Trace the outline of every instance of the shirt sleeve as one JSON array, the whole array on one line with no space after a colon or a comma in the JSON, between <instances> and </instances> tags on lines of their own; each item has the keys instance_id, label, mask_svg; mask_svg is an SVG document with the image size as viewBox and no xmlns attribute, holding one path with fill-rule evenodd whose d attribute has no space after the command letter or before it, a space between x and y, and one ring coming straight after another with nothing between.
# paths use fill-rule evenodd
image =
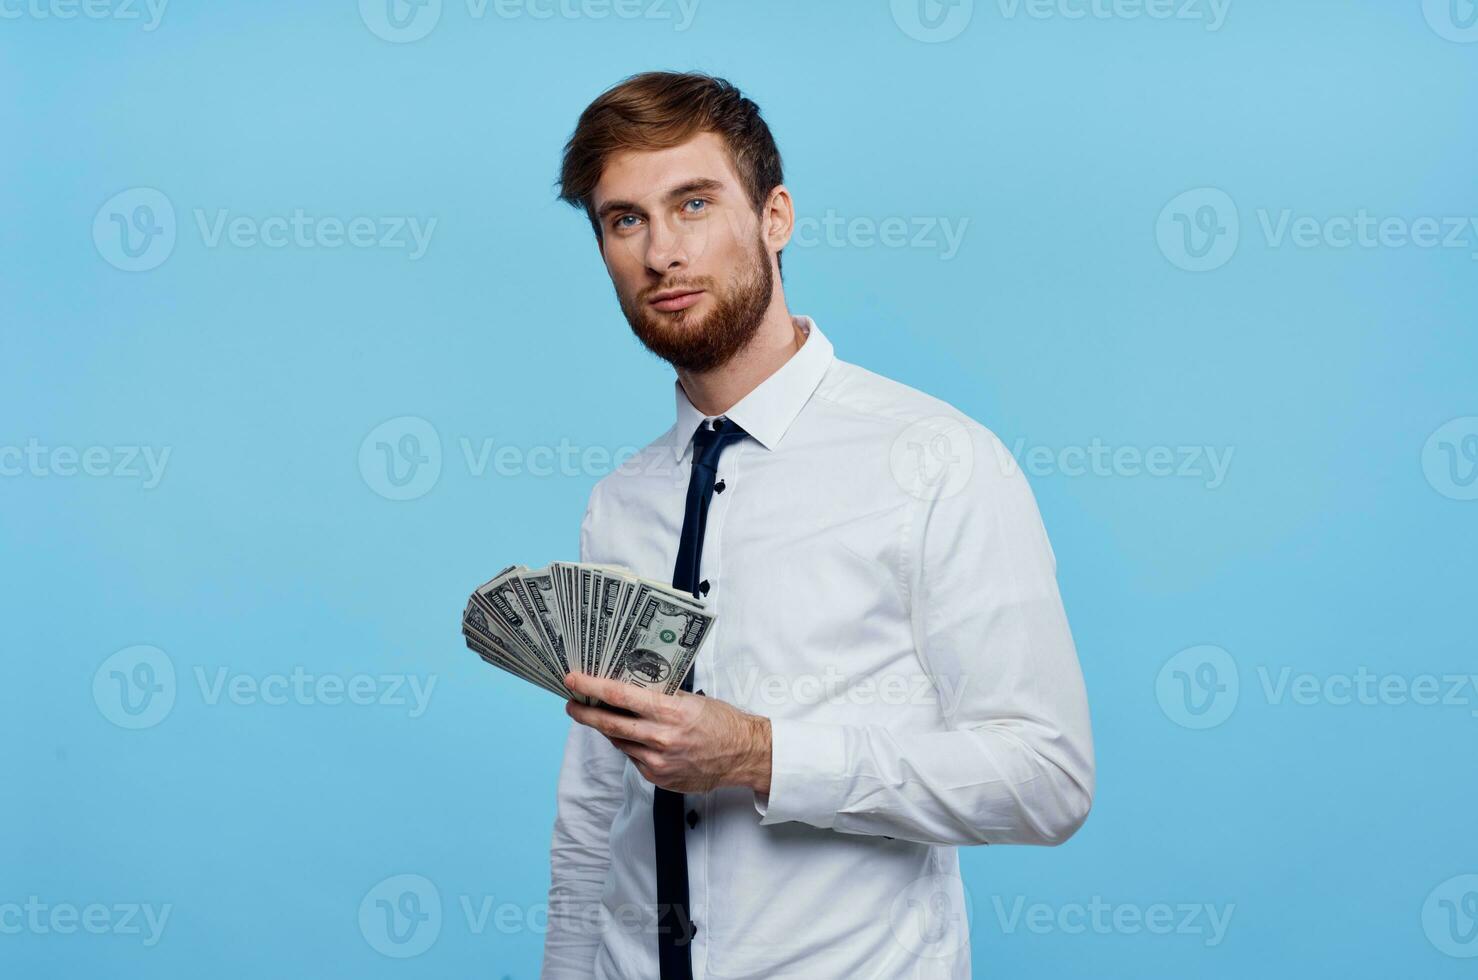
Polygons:
<instances>
[{"instance_id":1,"label":"shirt sleeve","mask_svg":"<svg viewBox=\"0 0 1478 980\"><path fill-rule=\"evenodd\" d=\"M772 773L769 797L755 795L762 826L795 820L845 833L886 836L934 844L1060 844L1082 825L1091 807L1095 775L1089 713L1081 671L1056 582L1055 559L1026 479L1000 440L975 422L963 422L947 437L969 439L971 465L967 478L946 480L915 506L905 536L914 566L905 574L915 646L924 667L948 708L943 732L896 731L880 725L833 725L793 719L772 719Z\"/></svg>"},{"instance_id":2,"label":"shirt sleeve","mask_svg":"<svg viewBox=\"0 0 1478 980\"><path fill-rule=\"evenodd\" d=\"M551 840L549 910L541 979L546 980L585 980L594 975L594 963L600 940L602 893L610 864L609 829L623 798L623 774L625 757L598 731L572 721L567 735L557 789L556 813ZM580 561L589 561L589 538L597 501L593 492L580 531Z\"/></svg>"}]
</instances>

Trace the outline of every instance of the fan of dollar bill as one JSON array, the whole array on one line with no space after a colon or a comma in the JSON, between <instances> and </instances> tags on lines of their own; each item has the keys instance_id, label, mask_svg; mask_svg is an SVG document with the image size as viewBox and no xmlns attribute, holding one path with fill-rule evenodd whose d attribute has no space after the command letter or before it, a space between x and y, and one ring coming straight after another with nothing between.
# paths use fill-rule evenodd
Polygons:
<instances>
[{"instance_id":1,"label":"fan of dollar bill","mask_svg":"<svg viewBox=\"0 0 1478 980\"><path fill-rule=\"evenodd\" d=\"M468 646L489 663L560 696L583 703L594 703L594 699L571 692L562 679L568 671L577 671L671 694L680 687L714 621L701 601L668 585L639 577L621 566L584 563L555 562L535 571L521 565L510 566L472 592L464 612L462 630Z\"/></svg>"}]
</instances>

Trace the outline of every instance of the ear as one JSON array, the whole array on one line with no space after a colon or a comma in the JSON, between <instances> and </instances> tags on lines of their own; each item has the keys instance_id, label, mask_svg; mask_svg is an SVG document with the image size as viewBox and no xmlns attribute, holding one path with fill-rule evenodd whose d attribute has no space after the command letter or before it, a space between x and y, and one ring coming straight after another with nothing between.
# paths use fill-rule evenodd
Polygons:
<instances>
[{"instance_id":1,"label":"ear","mask_svg":"<svg viewBox=\"0 0 1478 980\"><path fill-rule=\"evenodd\" d=\"M778 252L788 244L793 234L795 219L793 200L787 188L782 184L772 189L760 216L763 236L767 246L771 251Z\"/></svg>"}]
</instances>

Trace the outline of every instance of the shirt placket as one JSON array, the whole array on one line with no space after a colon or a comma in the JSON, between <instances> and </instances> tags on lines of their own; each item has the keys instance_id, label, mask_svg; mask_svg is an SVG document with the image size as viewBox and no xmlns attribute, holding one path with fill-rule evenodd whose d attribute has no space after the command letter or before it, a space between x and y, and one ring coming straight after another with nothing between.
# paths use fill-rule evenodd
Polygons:
<instances>
[{"instance_id":1,"label":"shirt placket","mask_svg":"<svg viewBox=\"0 0 1478 980\"><path fill-rule=\"evenodd\" d=\"M742 460L751 447L751 440L745 438L720 455L713 496L710 501L700 565L700 596L715 619L715 628L706 648L694 663L693 691L719 696L715 688L720 675L714 668L725 647L722 612L722 573L726 518L736 494ZM710 793L686 796L686 810L690 916L694 927L692 955L694 980L702 980L707 971L708 932L713 911L709 886L709 861L716 852L710 822Z\"/></svg>"}]
</instances>

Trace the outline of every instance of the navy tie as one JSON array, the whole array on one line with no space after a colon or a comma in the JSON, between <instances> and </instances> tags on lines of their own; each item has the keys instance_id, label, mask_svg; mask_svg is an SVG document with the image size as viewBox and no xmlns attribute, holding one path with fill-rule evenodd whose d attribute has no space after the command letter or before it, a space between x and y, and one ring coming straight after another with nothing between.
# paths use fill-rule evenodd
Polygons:
<instances>
[{"instance_id":1,"label":"navy tie","mask_svg":"<svg viewBox=\"0 0 1478 980\"><path fill-rule=\"evenodd\" d=\"M697 931L690 918L683 794L657 787L654 793L653 817L656 852L658 950L661 980L692 980L691 940ZM714 491L719 458L726 447L747 435L743 429L727 418L718 418L712 429L700 426L693 436L693 461L672 587L699 596L700 584L698 580L708 509ZM682 681L682 690L693 691L693 670Z\"/></svg>"}]
</instances>

